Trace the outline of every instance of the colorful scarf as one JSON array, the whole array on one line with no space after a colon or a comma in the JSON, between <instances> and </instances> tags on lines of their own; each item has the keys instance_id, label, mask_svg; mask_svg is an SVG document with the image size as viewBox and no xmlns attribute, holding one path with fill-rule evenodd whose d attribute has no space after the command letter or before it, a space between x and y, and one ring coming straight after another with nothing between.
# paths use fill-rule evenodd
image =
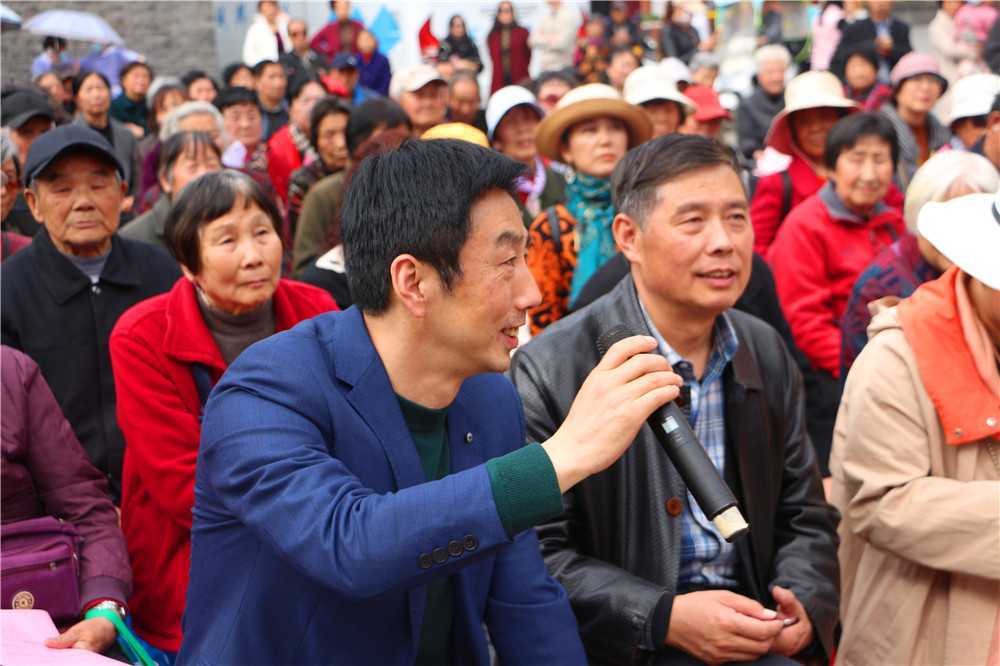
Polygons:
<instances>
[{"instance_id":1,"label":"colorful scarf","mask_svg":"<svg viewBox=\"0 0 1000 666\"><path fill-rule=\"evenodd\" d=\"M577 222L576 228L577 250L577 263L572 280L569 302L571 307L580 291L593 274L618 252L611 228L615 212L613 207L610 180L598 178L577 172L569 180L566 187L566 207Z\"/></svg>"},{"instance_id":2,"label":"colorful scarf","mask_svg":"<svg viewBox=\"0 0 1000 666\"><path fill-rule=\"evenodd\" d=\"M520 196L522 202L532 218L536 217L541 212L540 197L546 185L547 180L544 164L540 158L536 156L535 161L535 169L531 176L521 176L516 179L516 188Z\"/></svg>"}]
</instances>

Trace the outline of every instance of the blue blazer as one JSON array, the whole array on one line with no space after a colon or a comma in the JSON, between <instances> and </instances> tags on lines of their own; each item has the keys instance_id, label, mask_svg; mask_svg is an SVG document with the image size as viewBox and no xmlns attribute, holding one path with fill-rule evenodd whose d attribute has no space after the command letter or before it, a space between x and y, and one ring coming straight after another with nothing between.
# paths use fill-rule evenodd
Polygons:
<instances>
[{"instance_id":1,"label":"blue blazer","mask_svg":"<svg viewBox=\"0 0 1000 666\"><path fill-rule=\"evenodd\" d=\"M454 614L452 654L456 664L490 664L483 622L500 657L508 664L585 664L585 657L565 591L546 573L533 529L509 538L499 519L484 462L523 445L525 424L519 396L505 377L491 374L467 379L447 413L452 475L428 483L391 385L358 309L322 315L252 346L234 362L213 391L205 410L195 485L191 573L178 664L377 664L381 666L412 664L416 657L428 582L453 576Z\"/></svg>"}]
</instances>

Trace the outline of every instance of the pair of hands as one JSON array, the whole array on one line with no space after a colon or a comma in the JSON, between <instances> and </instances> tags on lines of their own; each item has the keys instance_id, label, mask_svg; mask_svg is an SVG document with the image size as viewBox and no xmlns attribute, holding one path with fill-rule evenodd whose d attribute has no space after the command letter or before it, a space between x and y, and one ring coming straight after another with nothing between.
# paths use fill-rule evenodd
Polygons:
<instances>
[{"instance_id":1,"label":"pair of hands","mask_svg":"<svg viewBox=\"0 0 1000 666\"><path fill-rule=\"evenodd\" d=\"M778 605L778 611L766 609L756 601L729 591L705 591L679 595L674 600L666 643L710 664L716 664L733 661L753 661L768 653L792 657L807 647L813 639L813 629L804 608L791 591L775 585L771 592Z\"/></svg>"},{"instance_id":2,"label":"pair of hands","mask_svg":"<svg viewBox=\"0 0 1000 666\"><path fill-rule=\"evenodd\" d=\"M50 648L62 649L71 648L85 649L94 652L101 653L110 648L117 638L117 630L110 621L102 617L95 617L90 619L84 619L71 627L57 637L45 640L45 645Z\"/></svg>"}]
</instances>

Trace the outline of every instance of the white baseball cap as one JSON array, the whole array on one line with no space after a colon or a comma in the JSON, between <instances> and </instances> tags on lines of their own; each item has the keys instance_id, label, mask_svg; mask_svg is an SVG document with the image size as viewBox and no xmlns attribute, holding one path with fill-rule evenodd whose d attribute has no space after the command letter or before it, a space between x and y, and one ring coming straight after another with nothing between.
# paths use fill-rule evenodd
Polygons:
<instances>
[{"instance_id":1,"label":"white baseball cap","mask_svg":"<svg viewBox=\"0 0 1000 666\"><path fill-rule=\"evenodd\" d=\"M672 101L686 108L688 114L695 112L696 106L694 102L679 91L675 83L667 74L664 68L658 65L646 65L638 68L629 74L625 80L623 96L630 104L638 105L655 100L663 100Z\"/></svg>"},{"instance_id":2,"label":"white baseball cap","mask_svg":"<svg viewBox=\"0 0 1000 666\"><path fill-rule=\"evenodd\" d=\"M446 84L445 80L432 65L420 63L399 70L392 76L390 86L390 97L395 100L399 99L404 92L415 92L430 83L436 81Z\"/></svg>"},{"instance_id":3,"label":"white baseball cap","mask_svg":"<svg viewBox=\"0 0 1000 666\"><path fill-rule=\"evenodd\" d=\"M1000 76L990 73L976 73L965 77L957 81L953 86L951 92L951 112L949 125L960 119L987 115L990 111L995 97L1000 91Z\"/></svg>"},{"instance_id":4,"label":"white baseball cap","mask_svg":"<svg viewBox=\"0 0 1000 666\"><path fill-rule=\"evenodd\" d=\"M495 130L507 113L519 106L527 106L536 111L540 120L545 116L544 112L538 104L535 96L526 88L514 85L510 85L497 90L489 99L485 112L485 117L489 139L493 139Z\"/></svg>"},{"instance_id":5,"label":"white baseball cap","mask_svg":"<svg viewBox=\"0 0 1000 666\"><path fill-rule=\"evenodd\" d=\"M919 233L949 260L960 269L994 290L1000 290L1000 193L967 195L943 202L929 202L921 208L917 224Z\"/></svg>"}]
</instances>

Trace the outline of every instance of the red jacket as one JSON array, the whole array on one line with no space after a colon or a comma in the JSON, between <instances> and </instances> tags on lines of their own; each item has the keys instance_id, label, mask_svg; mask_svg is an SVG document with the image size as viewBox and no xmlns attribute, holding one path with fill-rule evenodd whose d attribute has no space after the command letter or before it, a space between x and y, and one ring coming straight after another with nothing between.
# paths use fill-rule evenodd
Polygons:
<instances>
[{"instance_id":1,"label":"red jacket","mask_svg":"<svg viewBox=\"0 0 1000 666\"><path fill-rule=\"evenodd\" d=\"M877 254L905 232L904 220L898 210L881 201L867 220L850 214L829 183L791 212L772 243L767 257L773 272L779 298L797 344L814 366L838 378L841 341L840 321L853 286L860 274Z\"/></svg>"},{"instance_id":2,"label":"red jacket","mask_svg":"<svg viewBox=\"0 0 1000 666\"><path fill-rule=\"evenodd\" d=\"M194 285L182 277L168 293L145 300L127 311L117 322L110 339L110 350L118 398L117 417L126 441L122 488L122 525L133 567L134 592L129 601L137 633L159 649L177 652L181 643L181 618L184 607L189 573L194 481L200 431L201 403L191 370L193 362L207 366L215 383L227 367L199 309ZM273 297L276 331L286 330L301 321L338 308L326 291L301 283L281 279Z\"/></svg>"},{"instance_id":3,"label":"red jacket","mask_svg":"<svg viewBox=\"0 0 1000 666\"><path fill-rule=\"evenodd\" d=\"M509 54L509 78L504 78L503 63L502 36L500 30L491 31L488 36L487 43L492 63L492 81L490 95L505 86L518 84L529 77L529 68L531 56L531 50L528 44L529 34L528 30L520 26L511 27Z\"/></svg>"},{"instance_id":4,"label":"red jacket","mask_svg":"<svg viewBox=\"0 0 1000 666\"><path fill-rule=\"evenodd\" d=\"M268 171L274 190L287 209L288 191L291 174L302 165L302 157L291 136L289 125L287 123L273 135L267 143L268 149Z\"/></svg>"}]
</instances>

